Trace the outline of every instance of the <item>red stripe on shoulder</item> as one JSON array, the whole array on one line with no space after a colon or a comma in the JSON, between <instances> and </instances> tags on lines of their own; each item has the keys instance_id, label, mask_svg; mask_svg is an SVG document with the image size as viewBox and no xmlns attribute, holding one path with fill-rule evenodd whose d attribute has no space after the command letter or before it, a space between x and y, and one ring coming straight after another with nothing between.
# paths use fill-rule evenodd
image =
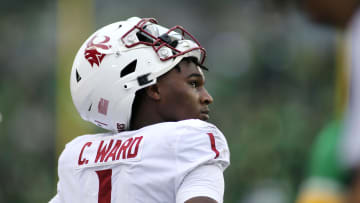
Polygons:
<instances>
[{"instance_id":1,"label":"red stripe on shoulder","mask_svg":"<svg viewBox=\"0 0 360 203\"><path fill-rule=\"evenodd\" d=\"M215 155L214 159L218 158L220 153L219 152L216 148L215 139L213 134L211 133L206 133L208 134L210 139L211 145L212 150L214 151L216 155Z\"/></svg>"}]
</instances>

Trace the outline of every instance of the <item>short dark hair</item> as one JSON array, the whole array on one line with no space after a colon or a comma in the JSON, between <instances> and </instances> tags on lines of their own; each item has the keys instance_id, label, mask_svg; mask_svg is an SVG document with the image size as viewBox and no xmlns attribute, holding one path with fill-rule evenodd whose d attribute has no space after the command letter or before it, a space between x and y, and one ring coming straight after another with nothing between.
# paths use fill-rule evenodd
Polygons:
<instances>
[{"instance_id":1,"label":"short dark hair","mask_svg":"<svg viewBox=\"0 0 360 203\"><path fill-rule=\"evenodd\" d=\"M208 71L208 68L200 63L198 59L199 58L193 57L195 56L191 56L189 57L185 57L176 65L173 67L176 69L180 72L181 70L179 64L184 61L188 63L189 63L193 62L196 65L200 67L200 68Z\"/></svg>"},{"instance_id":2,"label":"short dark hair","mask_svg":"<svg viewBox=\"0 0 360 203\"><path fill-rule=\"evenodd\" d=\"M143 88L141 89L137 91L136 91L134 100L132 105L130 121L130 130L132 130L133 122L134 124L135 115L137 115L139 110L139 107L141 103L142 102L145 95L146 88Z\"/></svg>"}]
</instances>

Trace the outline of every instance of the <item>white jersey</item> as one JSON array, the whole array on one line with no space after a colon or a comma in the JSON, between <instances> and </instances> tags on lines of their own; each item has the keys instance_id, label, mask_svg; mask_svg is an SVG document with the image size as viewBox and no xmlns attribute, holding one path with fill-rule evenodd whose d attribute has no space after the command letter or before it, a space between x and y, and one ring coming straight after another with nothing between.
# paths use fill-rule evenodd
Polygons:
<instances>
[{"instance_id":1,"label":"white jersey","mask_svg":"<svg viewBox=\"0 0 360 203\"><path fill-rule=\"evenodd\" d=\"M168 122L151 125L135 131L127 131L116 134L100 134L80 136L67 144L59 159L58 172L59 177L58 188L58 193L50 202L60 202L75 203L79 202L94 203L108 203L112 202L131 203L160 203L183 202L193 197L200 196L206 196L222 202L224 186L222 173L229 164L229 150L225 137L215 126L204 121L191 119L177 122Z\"/></svg>"}]
</instances>

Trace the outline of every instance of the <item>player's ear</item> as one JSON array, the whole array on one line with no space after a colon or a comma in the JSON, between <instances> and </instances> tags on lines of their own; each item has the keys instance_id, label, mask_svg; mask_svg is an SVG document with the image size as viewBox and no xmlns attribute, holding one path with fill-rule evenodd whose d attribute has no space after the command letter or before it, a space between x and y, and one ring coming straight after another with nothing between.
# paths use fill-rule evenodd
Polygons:
<instances>
[{"instance_id":1,"label":"player's ear","mask_svg":"<svg viewBox=\"0 0 360 203\"><path fill-rule=\"evenodd\" d=\"M152 85L146 88L146 93L148 97L154 100L160 100L160 94L158 84L153 84L155 85Z\"/></svg>"}]
</instances>

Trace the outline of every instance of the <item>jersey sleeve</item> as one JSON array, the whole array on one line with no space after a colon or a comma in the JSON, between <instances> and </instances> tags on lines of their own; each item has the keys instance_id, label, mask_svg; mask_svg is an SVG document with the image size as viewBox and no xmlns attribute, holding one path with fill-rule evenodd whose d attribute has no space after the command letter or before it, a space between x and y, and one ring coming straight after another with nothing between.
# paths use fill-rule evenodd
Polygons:
<instances>
[{"instance_id":1,"label":"jersey sleeve","mask_svg":"<svg viewBox=\"0 0 360 203\"><path fill-rule=\"evenodd\" d=\"M312 151L308 172L308 177L322 177L335 180L339 182L343 182L345 177L345 169L341 163L339 159L340 159L339 145L343 128L342 121L335 120L331 122L320 132L315 141Z\"/></svg>"},{"instance_id":2,"label":"jersey sleeve","mask_svg":"<svg viewBox=\"0 0 360 203\"><path fill-rule=\"evenodd\" d=\"M187 178L192 177L192 173L202 169L205 173L206 171L204 166L211 166L221 173L221 178L223 182L222 172L230 165L230 156L227 142L223 134L212 124L199 120L188 120L183 122L182 128L178 128L176 144L176 166L178 175L175 182L177 191L180 189L184 191L189 190L183 187L186 182L190 182L194 181ZM198 180L197 186L192 189L191 195L186 196L188 199L199 196L213 197L214 195L210 191L216 191L216 188L211 188L211 184L200 184L201 180ZM218 175L211 177L211 173L207 178L203 177L203 181L206 183L212 180L215 182L219 177ZM222 188L221 184L217 186L222 190L220 199L222 200L223 186ZM209 195L204 194L207 190Z\"/></svg>"},{"instance_id":3,"label":"jersey sleeve","mask_svg":"<svg viewBox=\"0 0 360 203\"><path fill-rule=\"evenodd\" d=\"M343 129L342 122L336 120L329 123L320 133L317 137L313 146L312 152L311 154L307 178L302 184L300 192L297 198L297 203L307 203L320 202L337 203L344 202L344 186L346 178L346 173L339 160L339 140L341 139L342 127Z\"/></svg>"},{"instance_id":4,"label":"jersey sleeve","mask_svg":"<svg viewBox=\"0 0 360 203\"><path fill-rule=\"evenodd\" d=\"M218 166L214 165L203 165L198 167L189 173L184 179L176 195L176 203L183 203L187 200L191 199L193 197L201 196L205 196L215 200L219 203L223 202L224 187L224 183L223 172Z\"/></svg>"}]
</instances>

